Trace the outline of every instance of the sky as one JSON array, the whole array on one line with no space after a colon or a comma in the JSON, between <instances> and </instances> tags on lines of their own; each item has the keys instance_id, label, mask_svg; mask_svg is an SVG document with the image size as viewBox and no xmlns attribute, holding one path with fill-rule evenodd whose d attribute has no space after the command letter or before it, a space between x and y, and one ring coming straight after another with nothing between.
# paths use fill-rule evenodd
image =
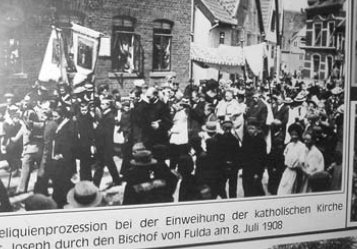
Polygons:
<instances>
[{"instance_id":1,"label":"sky","mask_svg":"<svg viewBox=\"0 0 357 249\"><path fill-rule=\"evenodd\" d=\"M283 0L284 9L291 10L301 11L299 10L302 8L306 8L307 6L307 0Z\"/></svg>"}]
</instances>

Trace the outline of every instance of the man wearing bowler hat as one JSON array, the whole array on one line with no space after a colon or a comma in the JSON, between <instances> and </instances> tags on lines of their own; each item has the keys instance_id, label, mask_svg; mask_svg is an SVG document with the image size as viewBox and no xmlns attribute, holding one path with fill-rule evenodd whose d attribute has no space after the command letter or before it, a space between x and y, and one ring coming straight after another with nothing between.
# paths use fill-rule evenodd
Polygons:
<instances>
[{"instance_id":1,"label":"man wearing bowler hat","mask_svg":"<svg viewBox=\"0 0 357 249\"><path fill-rule=\"evenodd\" d=\"M124 181L127 182L124 194L123 204L125 205L169 202L173 202L173 194L176 188L177 178L171 172L168 167L163 167L163 165L158 163L158 161L152 157L151 151L146 150L142 150L135 153L131 162L132 167L128 170L124 176Z\"/></svg>"}]
</instances>

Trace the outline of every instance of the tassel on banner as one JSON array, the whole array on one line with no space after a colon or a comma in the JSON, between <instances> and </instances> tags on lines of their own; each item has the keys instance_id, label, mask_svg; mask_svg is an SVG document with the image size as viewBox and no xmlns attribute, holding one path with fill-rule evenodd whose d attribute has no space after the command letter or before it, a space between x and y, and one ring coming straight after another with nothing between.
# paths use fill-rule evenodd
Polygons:
<instances>
[{"instance_id":1,"label":"tassel on banner","mask_svg":"<svg viewBox=\"0 0 357 249\"><path fill-rule=\"evenodd\" d=\"M53 27L51 33L47 46L44 57L39 74L38 78L40 82L48 82L53 81L68 84L69 82L68 80L66 66L67 68L67 61L64 52L64 43L62 38L62 34L61 30Z\"/></svg>"}]
</instances>

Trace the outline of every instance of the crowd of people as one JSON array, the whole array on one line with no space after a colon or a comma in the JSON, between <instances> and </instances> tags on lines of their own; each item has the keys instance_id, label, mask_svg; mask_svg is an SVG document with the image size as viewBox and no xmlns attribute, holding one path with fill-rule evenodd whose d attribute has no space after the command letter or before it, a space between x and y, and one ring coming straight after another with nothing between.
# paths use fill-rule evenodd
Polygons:
<instances>
[{"instance_id":1,"label":"crowd of people","mask_svg":"<svg viewBox=\"0 0 357 249\"><path fill-rule=\"evenodd\" d=\"M149 86L144 80L135 80L133 88L128 96L123 96L118 89L111 89L104 83L96 89L90 80L74 90L62 82L53 91L40 84L35 84L31 92L19 100L11 93L5 94L6 102L0 108L1 132L1 155L7 162L9 175L21 177L15 194L27 193L31 171L37 168L37 177L29 205L43 201L46 205L35 204L36 208L53 208L80 207L104 205L99 191L126 183L122 205L167 202L174 201L173 194L178 192L178 201L236 198L239 190L246 196L285 195L320 191L339 190L341 186L342 149L344 104L343 83L337 79L331 79L327 82L307 81L286 75L278 80L255 81L241 78L236 80L203 80L198 84L191 83L182 88L175 76L167 77L164 83ZM109 172L113 182L103 187L102 180L105 166ZM262 179L266 171L268 177L267 190L263 186ZM9 206L8 201L2 196L1 205ZM238 177L242 178L242 189L238 190ZM121 158L121 165L116 165L114 156ZM5 186L0 186L4 197ZM79 177L79 182L74 180L75 176Z\"/></svg>"}]
</instances>

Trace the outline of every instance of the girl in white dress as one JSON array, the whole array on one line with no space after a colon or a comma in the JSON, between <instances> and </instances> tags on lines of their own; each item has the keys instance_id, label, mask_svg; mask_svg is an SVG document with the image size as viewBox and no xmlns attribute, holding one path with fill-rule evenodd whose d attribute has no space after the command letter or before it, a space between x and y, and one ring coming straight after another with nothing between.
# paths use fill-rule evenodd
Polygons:
<instances>
[{"instance_id":1,"label":"girl in white dress","mask_svg":"<svg viewBox=\"0 0 357 249\"><path fill-rule=\"evenodd\" d=\"M288 127L288 131L290 135L291 139L284 151L285 161L286 168L282 176L278 189L277 195L286 195L298 192L297 191L297 171L300 166L300 159L301 153L303 153L305 149L305 145L300 141L302 133L302 127L298 124L294 123Z\"/></svg>"}]
</instances>

